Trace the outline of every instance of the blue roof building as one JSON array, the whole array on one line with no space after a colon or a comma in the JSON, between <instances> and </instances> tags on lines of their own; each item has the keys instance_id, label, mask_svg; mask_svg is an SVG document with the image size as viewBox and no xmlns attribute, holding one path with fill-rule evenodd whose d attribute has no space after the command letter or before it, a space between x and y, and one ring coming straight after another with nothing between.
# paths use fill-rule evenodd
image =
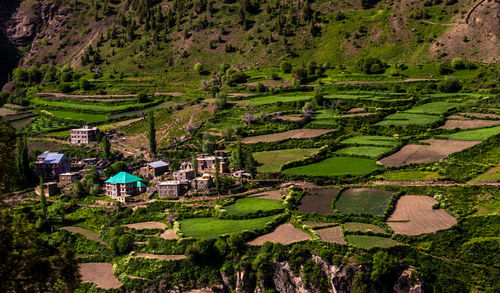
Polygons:
<instances>
[{"instance_id":1,"label":"blue roof building","mask_svg":"<svg viewBox=\"0 0 500 293\"><path fill-rule=\"evenodd\" d=\"M65 173L71 171L71 163L70 159L63 154L55 152L44 152L38 156L35 162L35 171L37 175L44 177L44 179L57 179L60 174Z\"/></svg>"}]
</instances>

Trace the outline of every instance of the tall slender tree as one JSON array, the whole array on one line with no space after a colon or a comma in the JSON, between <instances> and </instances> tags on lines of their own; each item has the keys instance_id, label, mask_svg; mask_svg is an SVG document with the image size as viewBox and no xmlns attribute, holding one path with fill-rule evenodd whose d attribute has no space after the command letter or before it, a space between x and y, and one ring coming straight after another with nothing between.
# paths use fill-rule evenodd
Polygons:
<instances>
[{"instance_id":1,"label":"tall slender tree","mask_svg":"<svg viewBox=\"0 0 500 293\"><path fill-rule=\"evenodd\" d=\"M103 154L106 159L109 159L111 156L110 142L106 136L103 136L102 140L103 148Z\"/></svg>"},{"instance_id":2,"label":"tall slender tree","mask_svg":"<svg viewBox=\"0 0 500 293\"><path fill-rule=\"evenodd\" d=\"M149 122L149 132L148 134L150 151L151 153L156 154L156 135L154 118L154 114L150 112L148 116Z\"/></svg>"},{"instance_id":3,"label":"tall slender tree","mask_svg":"<svg viewBox=\"0 0 500 293\"><path fill-rule=\"evenodd\" d=\"M194 171L195 175L197 174L198 170L198 164L196 156L193 156L192 159L191 166Z\"/></svg>"},{"instance_id":4,"label":"tall slender tree","mask_svg":"<svg viewBox=\"0 0 500 293\"><path fill-rule=\"evenodd\" d=\"M27 145L27 141L26 137L22 136L17 138L17 151L16 155L18 172L19 172L19 185L23 187L25 187L29 180L30 175L29 177L30 172L29 167L28 150Z\"/></svg>"},{"instance_id":5,"label":"tall slender tree","mask_svg":"<svg viewBox=\"0 0 500 293\"><path fill-rule=\"evenodd\" d=\"M44 191L43 178L44 177L40 176L40 182L39 186L40 190L40 198L42 209L42 216L43 220L46 220L47 210L47 204L45 195Z\"/></svg>"}]
</instances>

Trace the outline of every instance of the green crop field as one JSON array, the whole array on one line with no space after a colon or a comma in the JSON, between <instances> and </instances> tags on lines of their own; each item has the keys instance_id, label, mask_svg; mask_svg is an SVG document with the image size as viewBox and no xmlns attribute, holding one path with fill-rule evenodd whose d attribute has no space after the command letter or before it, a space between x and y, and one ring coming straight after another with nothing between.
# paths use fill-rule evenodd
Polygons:
<instances>
[{"instance_id":1,"label":"green crop field","mask_svg":"<svg viewBox=\"0 0 500 293\"><path fill-rule=\"evenodd\" d=\"M308 165L290 168L282 171L283 174L292 175L322 176L354 175L361 175L368 174L374 171L383 168L376 164L376 160L369 159L350 157L332 157L319 162Z\"/></svg>"},{"instance_id":2,"label":"green crop field","mask_svg":"<svg viewBox=\"0 0 500 293\"><path fill-rule=\"evenodd\" d=\"M371 249L377 247L381 248L392 247L400 245L400 243L390 238L380 237L376 236L358 235L347 235L346 238L349 244L359 248L366 249Z\"/></svg>"},{"instance_id":3,"label":"green crop field","mask_svg":"<svg viewBox=\"0 0 500 293\"><path fill-rule=\"evenodd\" d=\"M442 137L450 139L459 140L476 141L483 140L495 135L500 134L500 126L496 126L492 127L478 129L461 131L459 132L447 135L442 135L439 137Z\"/></svg>"},{"instance_id":4,"label":"green crop field","mask_svg":"<svg viewBox=\"0 0 500 293\"><path fill-rule=\"evenodd\" d=\"M387 126L398 126L419 125L425 125L434 123L440 120L440 117L435 115L420 114L404 113L397 113L386 116L383 121L377 123L376 125Z\"/></svg>"},{"instance_id":5,"label":"green crop field","mask_svg":"<svg viewBox=\"0 0 500 293\"><path fill-rule=\"evenodd\" d=\"M91 104L75 103L63 101L50 101L36 97L32 99L31 98L31 102L38 107L44 109L51 109L55 108L60 109L75 111L91 111L97 113L104 113L121 112L129 110L134 110L139 107L143 108L156 105L162 100L158 99L151 102L145 103L141 103L118 105L108 105L110 104L96 102Z\"/></svg>"},{"instance_id":6,"label":"green crop field","mask_svg":"<svg viewBox=\"0 0 500 293\"><path fill-rule=\"evenodd\" d=\"M408 113L425 114L429 114L440 115L444 113L448 110L456 107L460 105L461 104L456 103L446 102L431 102L433 103L429 103L418 106L416 106L405 112Z\"/></svg>"},{"instance_id":7,"label":"green crop field","mask_svg":"<svg viewBox=\"0 0 500 293\"><path fill-rule=\"evenodd\" d=\"M352 156L350 155L359 156L364 156L372 158L377 158L392 150L392 148L384 147L367 146L364 146L360 147L349 147L337 150L335 154Z\"/></svg>"},{"instance_id":8,"label":"green crop field","mask_svg":"<svg viewBox=\"0 0 500 293\"><path fill-rule=\"evenodd\" d=\"M261 165L257 167L257 172L279 172L282 165L288 162L296 161L309 156L313 155L317 153L319 149L317 148L310 149L286 149L284 150L268 151L252 153L255 159Z\"/></svg>"},{"instance_id":9,"label":"green crop field","mask_svg":"<svg viewBox=\"0 0 500 293\"><path fill-rule=\"evenodd\" d=\"M397 171L387 172L379 176L384 180L393 181L427 181L438 180L442 178L437 172L431 171L421 171L415 170L417 171Z\"/></svg>"},{"instance_id":10,"label":"green crop field","mask_svg":"<svg viewBox=\"0 0 500 293\"><path fill-rule=\"evenodd\" d=\"M90 123L102 122L107 120L107 119L106 115L100 114L93 114L78 112L60 111L50 110L50 112L54 117L67 119L84 121Z\"/></svg>"},{"instance_id":11,"label":"green crop field","mask_svg":"<svg viewBox=\"0 0 500 293\"><path fill-rule=\"evenodd\" d=\"M314 115L313 114L313 119L333 119L333 114L335 113L331 110L325 109L327 110L322 110L316 111Z\"/></svg>"},{"instance_id":12,"label":"green crop field","mask_svg":"<svg viewBox=\"0 0 500 293\"><path fill-rule=\"evenodd\" d=\"M234 204L224 207L225 211L226 209L229 214L242 214L253 213L259 211L266 211L283 209L284 207L281 201L271 199L255 198L243 198L237 200Z\"/></svg>"},{"instance_id":13,"label":"green crop field","mask_svg":"<svg viewBox=\"0 0 500 293\"><path fill-rule=\"evenodd\" d=\"M38 116L31 121L28 125L23 128L22 133L29 135L36 135L40 133L47 132L60 129L69 127L74 125L69 122L71 121L65 122L67 121L55 121L49 117L43 116Z\"/></svg>"},{"instance_id":14,"label":"green crop field","mask_svg":"<svg viewBox=\"0 0 500 293\"><path fill-rule=\"evenodd\" d=\"M388 191L375 189L362 188L358 189L349 189L343 192L335 203L335 209L336 209L345 214L358 214L381 215L383 214L388 204L393 193Z\"/></svg>"},{"instance_id":15,"label":"green crop field","mask_svg":"<svg viewBox=\"0 0 500 293\"><path fill-rule=\"evenodd\" d=\"M205 238L215 238L221 235L239 232L246 230L256 230L264 227L264 225L272 220L274 216L273 216L259 218L240 220L233 220L210 218L193 218L181 220L179 221L181 230L186 237Z\"/></svg>"},{"instance_id":16,"label":"green crop field","mask_svg":"<svg viewBox=\"0 0 500 293\"><path fill-rule=\"evenodd\" d=\"M383 136L356 136L344 140L340 143L345 144L359 144L364 145L385 146L396 146L398 143L397 139L393 137Z\"/></svg>"},{"instance_id":17,"label":"green crop field","mask_svg":"<svg viewBox=\"0 0 500 293\"><path fill-rule=\"evenodd\" d=\"M268 104L279 102L284 102L282 103L289 102L302 101L311 99L313 97L308 93L297 93L294 95L281 95L267 96L255 98L252 98L249 103L249 106L254 106Z\"/></svg>"}]
</instances>

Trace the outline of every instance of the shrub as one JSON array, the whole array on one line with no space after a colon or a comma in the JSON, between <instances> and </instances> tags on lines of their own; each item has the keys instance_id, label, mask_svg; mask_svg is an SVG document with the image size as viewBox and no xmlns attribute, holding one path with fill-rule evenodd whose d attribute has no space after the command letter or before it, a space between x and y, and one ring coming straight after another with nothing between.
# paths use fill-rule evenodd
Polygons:
<instances>
[{"instance_id":1,"label":"shrub","mask_svg":"<svg viewBox=\"0 0 500 293\"><path fill-rule=\"evenodd\" d=\"M457 79L450 77L451 78L447 78L439 83L438 88L441 92L452 93L460 91L462 87L461 82Z\"/></svg>"},{"instance_id":2,"label":"shrub","mask_svg":"<svg viewBox=\"0 0 500 293\"><path fill-rule=\"evenodd\" d=\"M84 79L80 81L80 88L85 91L87 91L91 89L91 85L89 81Z\"/></svg>"},{"instance_id":3,"label":"shrub","mask_svg":"<svg viewBox=\"0 0 500 293\"><path fill-rule=\"evenodd\" d=\"M137 97L138 97L138 102L142 103L146 103L150 101L150 100L147 95L148 94L143 93L139 93Z\"/></svg>"},{"instance_id":4,"label":"shrub","mask_svg":"<svg viewBox=\"0 0 500 293\"><path fill-rule=\"evenodd\" d=\"M292 65L287 61L282 61L280 64L280 70L284 73L290 73L292 69Z\"/></svg>"},{"instance_id":5,"label":"shrub","mask_svg":"<svg viewBox=\"0 0 500 293\"><path fill-rule=\"evenodd\" d=\"M202 64L198 62L199 63L196 63L194 67L194 71L199 74L201 74L202 73L204 69L203 70L203 66Z\"/></svg>"},{"instance_id":6,"label":"shrub","mask_svg":"<svg viewBox=\"0 0 500 293\"><path fill-rule=\"evenodd\" d=\"M61 74L61 81L66 82L71 82L73 77L71 72L65 72Z\"/></svg>"},{"instance_id":7,"label":"shrub","mask_svg":"<svg viewBox=\"0 0 500 293\"><path fill-rule=\"evenodd\" d=\"M453 70L450 64L448 63L441 63L439 66L439 71L441 75L447 75L453 73Z\"/></svg>"},{"instance_id":8,"label":"shrub","mask_svg":"<svg viewBox=\"0 0 500 293\"><path fill-rule=\"evenodd\" d=\"M61 83L58 88L59 88L59 91L63 93L69 93L73 91L73 89L70 84L65 83Z\"/></svg>"},{"instance_id":9,"label":"shrub","mask_svg":"<svg viewBox=\"0 0 500 293\"><path fill-rule=\"evenodd\" d=\"M451 67L456 70L463 69L465 69L465 62L460 58L453 58L451 62Z\"/></svg>"},{"instance_id":10,"label":"shrub","mask_svg":"<svg viewBox=\"0 0 500 293\"><path fill-rule=\"evenodd\" d=\"M359 60L358 61L356 65L358 69L359 70L365 73L370 74L379 74L385 72L386 67L387 69L387 64L381 61L380 59L373 57L367 56L369 57L364 57Z\"/></svg>"}]
</instances>

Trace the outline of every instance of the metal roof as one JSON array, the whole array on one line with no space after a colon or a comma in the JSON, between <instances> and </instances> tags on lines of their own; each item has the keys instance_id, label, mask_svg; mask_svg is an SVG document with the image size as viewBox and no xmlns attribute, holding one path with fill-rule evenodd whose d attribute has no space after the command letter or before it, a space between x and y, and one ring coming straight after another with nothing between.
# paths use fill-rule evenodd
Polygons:
<instances>
[{"instance_id":1,"label":"metal roof","mask_svg":"<svg viewBox=\"0 0 500 293\"><path fill-rule=\"evenodd\" d=\"M65 156L66 155L55 152L44 152L37 157L37 160L42 160L43 158L43 163L46 164L57 164L61 162L61 161Z\"/></svg>"},{"instance_id":2,"label":"metal roof","mask_svg":"<svg viewBox=\"0 0 500 293\"><path fill-rule=\"evenodd\" d=\"M148 163L148 165L154 168L169 166L168 164L162 161L158 161L154 162Z\"/></svg>"},{"instance_id":3,"label":"metal roof","mask_svg":"<svg viewBox=\"0 0 500 293\"><path fill-rule=\"evenodd\" d=\"M142 179L138 177L123 171L121 172L120 172L114 176L105 181L106 183L117 184L122 184L131 183L139 181L142 181Z\"/></svg>"}]
</instances>

